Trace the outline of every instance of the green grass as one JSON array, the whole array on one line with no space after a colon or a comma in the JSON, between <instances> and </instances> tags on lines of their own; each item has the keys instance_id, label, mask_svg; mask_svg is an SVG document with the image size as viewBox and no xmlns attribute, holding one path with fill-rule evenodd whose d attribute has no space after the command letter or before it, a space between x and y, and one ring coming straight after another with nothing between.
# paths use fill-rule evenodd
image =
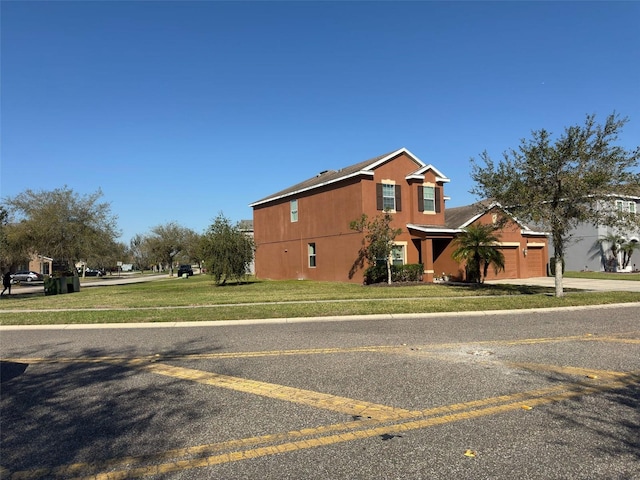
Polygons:
<instances>
[{"instance_id":1,"label":"green grass","mask_svg":"<svg viewBox=\"0 0 640 480\"><path fill-rule=\"evenodd\" d=\"M0 303L0 325L30 324L55 324L208 321L265 318L287 318L344 315L391 314L537 308L631 302L640 302L640 293L622 292L570 292L563 298L552 297L552 289L541 287L502 285L461 286L424 284L393 286L365 286L348 283L301 281L252 281L248 283L217 286L206 276L197 276L187 279L169 278L146 283L100 287L82 287L80 292L64 295L46 296L42 293L20 295L20 287L14 288L12 297L3 297Z\"/></svg>"},{"instance_id":2,"label":"green grass","mask_svg":"<svg viewBox=\"0 0 640 480\"><path fill-rule=\"evenodd\" d=\"M640 281L640 273L621 273L599 272L586 272L568 271L564 273L564 278L582 278L586 279L609 280Z\"/></svg>"}]
</instances>

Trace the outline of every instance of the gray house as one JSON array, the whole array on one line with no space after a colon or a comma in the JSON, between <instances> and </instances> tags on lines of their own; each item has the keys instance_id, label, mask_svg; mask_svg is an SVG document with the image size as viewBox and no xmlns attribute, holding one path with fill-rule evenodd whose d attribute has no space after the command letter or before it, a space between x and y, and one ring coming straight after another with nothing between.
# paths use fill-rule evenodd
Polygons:
<instances>
[{"instance_id":1,"label":"gray house","mask_svg":"<svg viewBox=\"0 0 640 480\"><path fill-rule=\"evenodd\" d=\"M565 252L565 270L570 271L621 271L616 266L616 261L619 266L622 262L622 252L617 253L617 259L612 259L609 243L604 240L612 235L620 236L626 242L633 242L638 243L640 239L640 226L634 228L623 230L605 226L598 226L584 223L580 225L571 232L571 240ZM638 215L636 223L640 224L640 197L632 196L614 196L610 196L610 201L603 208L613 209L623 215ZM640 249L636 249L636 253L633 254L626 271L632 271L640 269ZM553 245L550 244L550 254L554 256Z\"/></svg>"}]
</instances>

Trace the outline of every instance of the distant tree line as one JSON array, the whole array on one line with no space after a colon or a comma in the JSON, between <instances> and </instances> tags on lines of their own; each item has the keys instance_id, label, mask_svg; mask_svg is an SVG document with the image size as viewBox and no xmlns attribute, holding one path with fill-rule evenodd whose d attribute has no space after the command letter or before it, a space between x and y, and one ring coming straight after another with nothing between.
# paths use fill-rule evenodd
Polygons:
<instances>
[{"instance_id":1,"label":"distant tree line","mask_svg":"<svg viewBox=\"0 0 640 480\"><path fill-rule=\"evenodd\" d=\"M117 217L111 212L110 203L101 201L102 191L82 196L66 186L51 191L38 191L28 190L16 196L4 198L0 208L0 270L4 272L25 265L36 255L42 255L64 263L70 271L78 264L105 270L113 270L119 262L133 264L135 269L173 272L174 266L184 263L197 265L210 274L219 285L231 280L240 280L247 274L249 265L252 261L255 248L252 238L248 236L221 213L214 220L212 224L202 235L173 221L152 228L148 234L136 234L127 245L117 241L120 234L117 224Z\"/></svg>"}]
</instances>

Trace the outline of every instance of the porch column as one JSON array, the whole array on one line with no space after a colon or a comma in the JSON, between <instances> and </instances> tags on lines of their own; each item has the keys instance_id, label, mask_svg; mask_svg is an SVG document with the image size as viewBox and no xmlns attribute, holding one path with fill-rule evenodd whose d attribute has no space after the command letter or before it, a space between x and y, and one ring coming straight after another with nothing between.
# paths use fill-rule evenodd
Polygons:
<instances>
[{"instance_id":1,"label":"porch column","mask_svg":"<svg viewBox=\"0 0 640 480\"><path fill-rule=\"evenodd\" d=\"M427 282L432 283L434 279L433 247L433 242L431 238L426 238L421 242L422 250L422 258L424 267L423 278L423 282Z\"/></svg>"}]
</instances>

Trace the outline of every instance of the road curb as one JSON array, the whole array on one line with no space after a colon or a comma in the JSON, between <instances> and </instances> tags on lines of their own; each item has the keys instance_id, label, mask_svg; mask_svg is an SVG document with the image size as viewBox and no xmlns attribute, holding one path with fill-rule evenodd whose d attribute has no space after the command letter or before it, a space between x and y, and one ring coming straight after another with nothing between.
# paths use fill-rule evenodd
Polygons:
<instances>
[{"instance_id":1,"label":"road curb","mask_svg":"<svg viewBox=\"0 0 640 480\"><path fill-rule=\"evenodd\" d=\"M416 313L398 314L383 314L319 317L304 317L261 319L231 320L191 322L121 323L78 324L40 325L0 325L0 331L49 330L75 330L122 329L178 328L207 327L289 324L319 322L370 321L446 317L483 317L510 314L508 315L539 313L547 313L561 311L573 311L618 308L640 308L640 302L632 302L601 305L535 308L512 310L465 311L449 312Z\"/></svg>"}]
</instances>

